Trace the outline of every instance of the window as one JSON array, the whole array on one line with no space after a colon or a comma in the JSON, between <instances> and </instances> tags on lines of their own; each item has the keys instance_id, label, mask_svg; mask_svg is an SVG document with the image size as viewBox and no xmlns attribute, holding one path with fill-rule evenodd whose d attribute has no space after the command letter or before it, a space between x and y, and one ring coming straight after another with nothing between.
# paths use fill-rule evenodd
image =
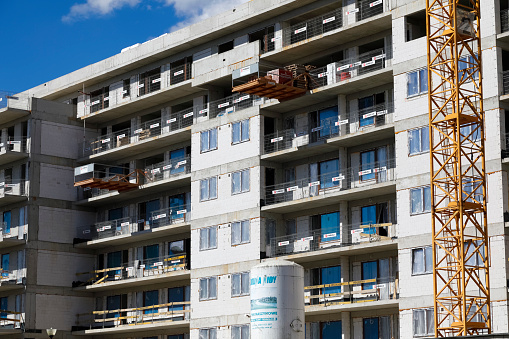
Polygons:
<instances>
[{"instance_id":1,"label":"window","mask_svg":"<svg viewBox=\"0 0 509 339\"><path fill-rule=\"evenodd\" d=\"M341 239L340 224L340 212L331 212L333 213L323 214L318 216L319 218L320 225L321 241L324 242L333 241L337 241Z\"/></svg>"},{"instance_id":2,"label":"window","mask_svg":"<svg viewBox=\"0 0 509 339\"><path fill-rule=\"evenodd\" d=\"M143 292L144 303L143 304L144 307L148 307L156 305L159 305L158 292L160 291L156 290L151 290L153 291L149 291ZM145 309L144 310L144 314L158 313L158 308L147 308Z\"/></svg>"},{"instance_id":3,"label":"window","mask_svg":"<svg viewBox=\"0 0 509 339\"><path fill-rule=\"evenodd\" d=\"M205 329L200 329L199 332L199 339L217 339L217 329L215 328L207 328Z\"/></svg>"},{"instance_id":4,"label":"window","mask_svg":"<svg viewBox=\"0 0 509 339\"><path fill-rule=\"evenodd\" d=\"M235 144L247 141L249 140L249 119L248 119L238 122L232 124L232 144Z\"/></svg>"},{"instance_id":5,"label":"window","mask_svg":"<svg viewBox=\"0 0 509 339\"><path fill-rule=\"evenodd\" d=\"M407 74L407 97L410 97L422 94L428 91L427 85L428 80L428 76L427 69L421 69Z\"/></svg>"},{"instance_id":6,"label":"window","mask_svg":"<svg viewBox=\"0 0 509 339\"><path fill-rule=\"evenodd\" d=\"M429 186L424 187L416 188L410 190L411 204L411 214L416 214L423 213L431 211L431 190Z\"/></svg>"},{"instance_id":7,"label":"window","mask_svg":"<svg viewBox=\"0 0 509 339\"><path fill-rule=\"evenodd\" d=\"M231 241L232 245L237 245L246 243L250 242L250 220L243 220L245 221L241 221L232 223L232 229Z\"/></svg>"},{"instance_id":8,"label":"window","mask_svg":"<svg viewBox=\"0 0 509 339\"><path fill-rule=\"evenodd\" d=\"M341 181L334 179L339 176L339 159L331 159L333 160L324 161L319 163L320 183L320 188L322 189L331 188L339 185Z\"/></svg>"},{"instance_id":9,"label":"window","mask_svg":"<svg viewBox=\"0 0 509 339\"><path fill-rule=\"evenodd\" d=\"M231 338L234 339L249 339L250 337L250 326L248 325L239 325L235 326L232 326Z\"/></svg>"},{"instance_id":10,"label":"window","mask_svg":"<svg viewBox=\"0 0 509 339\"><path fill-rule=\"evenodd\" d=\"M251 170L248 169L244 170L232 173L232 194L244 193L245 192L249 191L250 187L250 171Z\"/></svg>"},{"instance_id":11,"label":"window","mask_svg":"<svg viewBox=\"0 0 509 339\"><path fill-rule=\"evenodd\" d=\"M481 126L477 124L468 124L470 125L462 126L460 129L461 137L461 141L467 139L471 141L475 141L480 140L481 136Z\"/></svg>"},{"instance_id":12,"label":"window","mask_svg":"<svg viewBox=\"0 0 509 339\"><path fill-rule=\"evenodd\" d=\"M10 234L11 228L11 211L7 211L3 212L3 221L2 234L5 235ZM24 209L24 208L20 208L20 212L25 210ZM20 222L20 225L24 225L25 224Z\"/></svg>"},{"instance_id":13,"label":"window","mask_svg":"<svg viewBox=\"0 0 509 339\"><path fill-rule=\"evenodd\" d=\"M323 322L317 323L319 322L310 323L310 339L332 339L340 337L342 332L342 325L341 321L326 321L328 322Z\"/></svg>"},{"instance_id":14,"label":"window","mask_svg":"<svg viewBox=\"0 0 509 339\"><path fill-rule=\"evenodd\" d=\"M159 245L157 244L152 244L154 245L143 246L144 263L147 265L152 265L158 261L159 261Z\"/></svg>"},{"instance_id":15,"label":"window","mask_svg":"<svg viewBox=\"0 0 509 339\"><path fill-rule=\"evenodd\" d=\"M386 181L387 179L386 175L387 165L387 151L386 147L381 147L376 149L367 151L361 152L360 156L361 164L361 170L359 174L361 181L373 180L376 179L380 181Z\"/></svg>"},{"instance_id":16,"label":"window","mask_svg":"<svg viewBox=\"0 0 509 339\"><path fill-rule=\"evenodd\" d=\"M215 199L217 198L217 177L212 177L210 178L201 180L200 183L200 201L205 201Z\"/></svg>"},{"instance_id":17,"label":"window","mask_svg":"<svg viewBox=\"0 0 509 339\"><path fill-rule=\"evenodd\" d=\"M408 131L408 139L409 155L414 155L423 153L429 151L429 126L425 126L420 128L414 129Z\"/></svg>"},{"instance_id":18,"label":"window","mask_svg":"<svg viewBox=\"0 0 509 339\"><path fill-rule=\"evenodd\" d=\"M217 277L207 277L209 278L204 278L200 279L200 292L199 297L200 301L205 300L217 299Z\"/></svg>"},{"instance_id":19,"label":"window","mask_svg":"<svg viewBox=\"0 0 509 339\"><path fill-rule=\"evenodd\" d=\"M200 229L200 250L214 249L217 248L217 226L212 226L214 227L209 227Z\"/></svg>"},{"instance_id":20,"label":"window","mask_svg":"<svg viewBox=\"0 0 509 339\"><path fill-rule=\"evenodd\" d=\"M426 36L426 11L419 11L419 12L409 15L405 17L406 21L406 42L421 38Z\"/></svg>"},{"instance_id":21,"label":"window","mask_svg":"<svg viewBox=\"0 0 509 339\"><path fill-rule=\"evenodd\" d=\"M483 203L483 191L482 182L481 178L464 178L463 185L463 196L464 200L468 195L470 197L465 201L476 203Z\"/></svg>"},{"instance_id":22,"label":"window","mask_svg":"<svg viewBox=\"0 0 509 339\"><path fill-rule=\"evenodd\" d=\"M359 119L359 126L362 127L373 125L378 121L385 117L382 116L377 118L376 113L374 116L372 111L377 111L383 107L385 110L385 92L375 94L371 95L358 99Z\"/></svg>"},{"instance_id":23,"label":"window","mask_svg":"<svg viewBox=\"0 0 509 339\"><path fill-rule=\"evenodd\" d=\"M413 332L414 336L434 335L434 308L423 309L413 310Z\"/></svg>"},{"instance_id":24,"label":"window","mask_svg":"<svg viewBox=\"0 0 509 339\"><path fill-rule=\"evenodd\" d=\"M130 79L126 79L124 80L123 81L123 86L122 97L125 98L130 96Z\"/></svg>"},{"instance_id":25,"label":"window","mask_svg":"<svg viewBox=\"0 0 509 339\"><path fill-rule=\"evenodd\" d=\"M382 316L384 317L372 318L363 318L363 339L389 339L394 337L391 327L391 318L388 316Z\"/></svg>"},{"instance_id":26,"label":"window","mask_svg":"<svg viewBox=\"0 0 509 339\"><path fill-rule=\"evenodd\" d=\"M200 149L202 153L205 152L217 149L217 128L216 128L214 129L213 129L201 132L201 147Z\"/></svg>"},{"instance_id":27,"label":"window","mask_svg":"<svg viewBox=\"0 0 509 339\"><path fill-rule=\"evenodd\" d=\"M459 79L469 81L469 79L467 79L470 75L474 69L475 66L477 69L477 62L474 56L468 55L470 56L465 56L460 58L458 64L458 75ZM477 70L473 75L474 80L479 78L479 73ZM462 78L465 77L465 79Z\"/></svg>"},{"instance_id":28,"label":"window","mask_svg":"<svg viewBox=\"0 0 509 339\"><path fill-rule=\"evenodd\" d=\"M234 47L234 41L232 40L227 42L226 42L222 44L218 45L218 54L220 54L233 49Z\"/></svg>"},{"instance_id":29,"label":"window","mask_svg":"<svg viewBox=\"0 0 509 339\"><path fill-rule=\"evenodd\" d=\"M467 259L466 265L469 266L475 266L484 267L484 256L485 258L484 246L482 246L482 241L480 240L476 240L472 241L469 241L464 244L465 247L467 247L467 255L466 259ZM476 248L478 248L477 252Z\"/></svg>"},{"instance_id":30,"label":"window","mask_svg":"<svg viewBox=\"0 0 509 339\"><path fill-rule=\"evenodd\" d=\"M433 255L431 245L423 248L418 248L412 249L412 274L414 275L432 273L433 267Z\"/></svg>"},{"instance_id":31,"label":"window","mask_svg":"<svg viewBox=\"0 0 509 339\"><path fill-rule=\"evenodd\" d=\"M250 293L250 273L248 272L244 272L242 273L232 274L232 285L231 287L232 289L231 294L232 292L232 297L249 295Z\"/></svg>"}]
</instances>

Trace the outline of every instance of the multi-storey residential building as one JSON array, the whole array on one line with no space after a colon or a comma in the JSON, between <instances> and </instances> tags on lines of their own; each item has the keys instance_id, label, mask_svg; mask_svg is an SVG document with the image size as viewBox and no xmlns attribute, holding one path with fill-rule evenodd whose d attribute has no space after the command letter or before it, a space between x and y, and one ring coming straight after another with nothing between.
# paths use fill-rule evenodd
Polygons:
<instances>
[{"instance_id":1,"label":"multi-storey residential building","mask_svg":"<svg viewBox=\"0 0 509 339\"><path fill-rule=\"evenodd\" d=\"M433 335L430 194L425 21L425 1L362 0L346 2L327 0L253 0L222 14L176 32L125 49L117 55L6 99L0 113L0 187L2 278L0 289L0 337L43 338L47 327L58 328L57 338L250 338L249 270L263 259L282 258L301 264L305 269L305 295L306 338L390 338L424 337ZM486 129L493 329L499 333L508 332L508 263L506 223L508 219L507 140L509 26L507 1L482 2L483 66ZM308 91L285 101L269 83L259 95L232 92L232 87L266 76L283 86L293 72L305 72Z\"/></svg>"}]
</instances>

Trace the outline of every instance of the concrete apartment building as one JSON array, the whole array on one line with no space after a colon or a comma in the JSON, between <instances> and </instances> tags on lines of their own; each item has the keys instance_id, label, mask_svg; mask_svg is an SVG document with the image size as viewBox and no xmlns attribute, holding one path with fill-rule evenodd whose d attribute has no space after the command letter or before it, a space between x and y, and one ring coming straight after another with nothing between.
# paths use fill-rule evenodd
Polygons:
<instances>
[{"instance_id":1,"label":"concrete apartment building","mask_svg":"<svg viewBox=\"0 0 509 339\"><path fill-rule=\"evenodd\" d=\"M117 55L0 101L0 211L3 216L0 250L3 274L0 284L0 338L46 338L45 328L58 328L57 338L245 339L250 337L250 269L265 258L282 258L305 267L305 295L306 338L405 338L433 336L433 307L430 200L425 19L424 0L368 0L343 2L328 0L253 0L215 17L124 50ZM488 211L491 258L491 292L494 333L508 333L508 239L505 222L509 221L507 128L506 113L509 103L509 17L507 0L482 1L483 72L486 119L486 164L488 175ZM311 65L312 90L288 101L231 92L233 86L258 76L284 77L284 65Z\"/></svg>"}]
</instances>

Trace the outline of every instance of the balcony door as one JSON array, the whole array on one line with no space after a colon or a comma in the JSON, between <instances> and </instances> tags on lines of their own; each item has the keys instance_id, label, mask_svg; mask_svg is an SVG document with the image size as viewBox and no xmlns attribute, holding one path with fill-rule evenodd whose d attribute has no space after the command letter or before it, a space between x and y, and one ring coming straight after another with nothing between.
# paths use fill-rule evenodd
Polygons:
<instances>
[{"instance_id":1,"label":"balcony door","mask_svg":"<svg viewBox=\"0 0 509 339\"><path fill-rule=\"evenodd\" d=\"M321 242L326 242L337 241L341 239L340 228L340 213L338 212L331 213L320 215L320 222Z\"/></svg>"},{"instance_id":2,"label":"balcony door","mask_svg":"<svg viewBox=\"0 0 509 339\"><path fill-rule=\"evenodd\" d=\"M11 211L5 211L7 212L3 212L3 220L4 224L3 231L3 235L10 234L11 226ZM23 210L23 208L20 209Z\"/></svg>"},{"instance_id":3,"label":"balcony door","mask_svg":"<svg viewBox=\"0 0 509 339\"><path fill-rule=\"evenodd\" d=\"M372 114L373 111L376 111L377 106L385 103L385 92L378 93L358 99L359 119L359 126L362 127L373 125L377 122L377 116Z\"/></svg>"}]
</instances>

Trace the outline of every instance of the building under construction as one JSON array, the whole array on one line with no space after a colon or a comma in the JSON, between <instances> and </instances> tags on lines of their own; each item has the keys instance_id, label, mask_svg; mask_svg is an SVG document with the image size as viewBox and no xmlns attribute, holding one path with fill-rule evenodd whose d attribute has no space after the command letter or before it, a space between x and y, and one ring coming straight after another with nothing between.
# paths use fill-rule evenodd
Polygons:
<instances>
[{"instance_id":1,"label":"building under construction","mask_svg":"<svg viewBox=\"0 0 509 339\"><path fill-rule=\"evenodd\" d=\"M346 2L327 0L252 0L220 15L124 50L112 57L21 93L0 93L0 197L1 225L0 338L47 338L45 328L58 328L55 338L251 339L250 269L262 261L278 257L304 266L305 289L293 292L305 299L305 339L378 339L435 337L431 196L426 1L361 0ZM509 200L509 140L509 21L508 0L486 0L481 3L481 34L484 135L475 123L462 127L460 135L484 145L486 195L474 179L462 187L470 202L487 200L487 251L475 246L465 263L470 268L489 262L491 333L509 333ZM457 72L466 83L479 81L475 55L462 51ZM469 323L484 323L482 308L469 310Z\"/></svg>"}]
</instances>

